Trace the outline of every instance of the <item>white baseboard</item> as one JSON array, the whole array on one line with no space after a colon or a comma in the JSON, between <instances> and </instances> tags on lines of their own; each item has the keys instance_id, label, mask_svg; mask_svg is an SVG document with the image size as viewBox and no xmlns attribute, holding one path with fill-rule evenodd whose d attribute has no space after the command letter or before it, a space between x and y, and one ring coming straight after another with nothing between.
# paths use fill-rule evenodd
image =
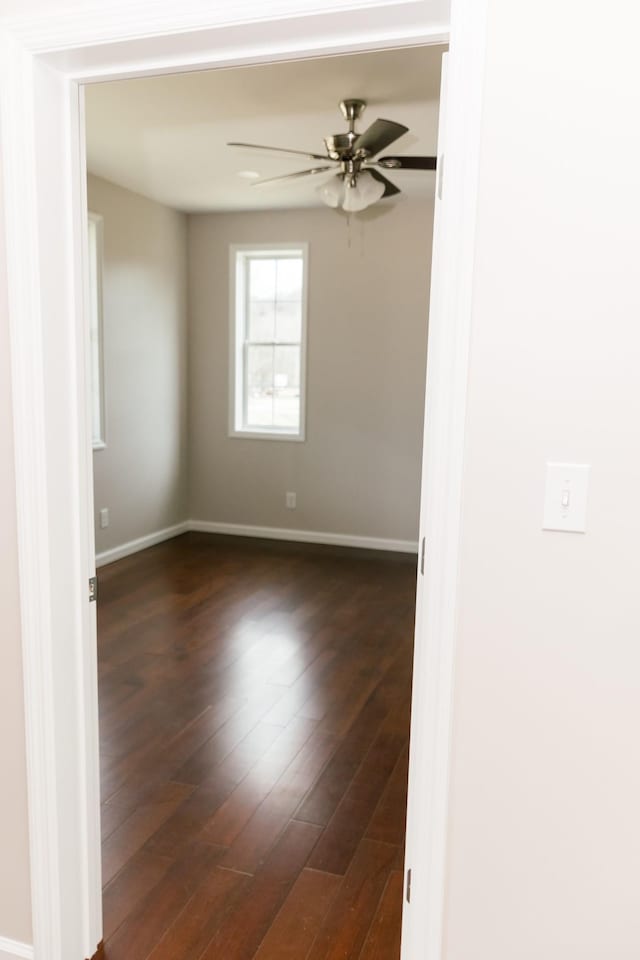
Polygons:
<instances>
[{"instance_id":1,"label":"white baseboard","mask_svg":"<svg viewBox=\"0 0 640 960\"><path fill-rule=\"evenodd\" d=\"M195 531L258 538L322 544L376 550L418 554L418 541L400 540L327 532L301 530L297 529L268 527L196 520L190 520L188 525L190 530Z\"/></svg>"},{"instance_id":2,"label":"white baseboard","mask_svg":"<svg viewBox=\"0 0 640 960\"><path fill-rule=\"evenodd\" d=\"M96 555L96 567L100 567L138 552L182 534L191 531L264 539L311 543L365 549L416 554L418 550L417 541L399 540L328 532L258 526L211 521L189 520L149 535L131 541ZM0 960L4 959L0 953Z\"/></svg>"},{"instance_id":3,"label":"white baseboard","mask_svg":"<svg viewBox=\"0 0 640 960\"><path fill-rule=\"evenodd\" d=\"M34 954L33 947L29 945L0 936L0 960L33 960Z\"/></svg>"},{"instance_id":4,"label":"white baseboard","mask_svg":"<svg viewBox=\"0 0 640 960\"><path fill-rule=\"evenodd\" d=\"M120 546L96 554L96 567L100 567L113 562L184 533L191 529L189 522L185 521L173 526L128 542ZM0 955L0 960L4 959Z\"/></svg>"}]
</instances>

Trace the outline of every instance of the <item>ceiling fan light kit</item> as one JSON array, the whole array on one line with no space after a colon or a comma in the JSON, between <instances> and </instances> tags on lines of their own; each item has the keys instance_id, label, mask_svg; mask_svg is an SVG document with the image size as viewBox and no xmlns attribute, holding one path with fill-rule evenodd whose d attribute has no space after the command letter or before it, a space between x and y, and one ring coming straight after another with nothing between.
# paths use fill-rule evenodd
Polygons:
<instances>
[{"instance_id":1,"label":"ceiling fan light kit","mask_svg":"<svg viewBox=\"0 0 640 960\"><path fill-rule=\"evenodd\" d=\"M350 212L358 212L365 209L382 198L385 193L385 184L375 179L370 171L364 170L352 181L345 177L345 196L342 208Z\"/></svg>"},{"instance_id":2,"label":"ceiling fan light kit","mask_svg":"<svg viewBox=\"0 0 640 960\"><path fill-rule=\"evenodd\" d=\"M381 199L385 191L384 183L377 181L368 170L364 170L352 178L347 175L338 174L318 189L318 193L325 204L333 208L341 207L348 212L359 212Z\"/></svg>"},{"instance_id":3,"label":"ceiling fan light kit","mask_svg":"<svg viewBox=\"0 0 640 960\"><path fill-rule=\"evenodd\" d=\"M436 170L436 157L386 157L375 159L379 153L409 130L406 126L389 120L377 119L360 135L355 130L355 124L362 114L366 106L365 101L358 99L347 99L340 102L340 109L348 125L348 132L324 137L325 155L283 148L236 142L227 145L255 149L266 150L303 155L310 159L324 161L324 165L298 172L255 182L252 186L256 186L324 173L337 167L337 174L320 187L317 192L325 204L333 208L341 207L348 212L358 212L386 197L400 193L399 189L376 168L393 169Z\"/></svg>"}]
</instances>

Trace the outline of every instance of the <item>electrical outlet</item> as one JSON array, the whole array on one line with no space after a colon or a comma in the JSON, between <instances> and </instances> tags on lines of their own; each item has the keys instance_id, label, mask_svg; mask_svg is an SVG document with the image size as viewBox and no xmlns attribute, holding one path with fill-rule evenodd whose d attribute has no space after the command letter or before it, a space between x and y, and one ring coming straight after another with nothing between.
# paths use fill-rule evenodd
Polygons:
<instances>
[{"instance_id":1,"label":"electrical outlet","mask_svg":"<svg viewBox=\"0 0 640 960\"><path fill-rule=\"evenodd\" d=\"M104 529L109 526L109 508L102 508L100 511L100 528Z\"/></svg>"},{"instance_id":2,"label":"electrical outlet","mask_svg":"<svg viewBox=\"0 0 640 960\"><path fill-rule=\"evenodd\" d=\"M286 492L286 509L296 509L296 492Z\"/></svg>"}]
</instances>

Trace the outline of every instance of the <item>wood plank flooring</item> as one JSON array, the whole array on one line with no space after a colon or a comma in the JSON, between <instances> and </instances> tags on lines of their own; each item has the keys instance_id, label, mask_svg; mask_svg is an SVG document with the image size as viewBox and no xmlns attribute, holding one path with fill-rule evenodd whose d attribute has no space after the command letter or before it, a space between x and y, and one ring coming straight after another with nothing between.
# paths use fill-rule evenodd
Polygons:
<instances>
[{"instance_id":1,"label":"wood plank flooring","mask_svg":"<svg viewBox=\"0 0 640 960\"><path fill-rule=\"evenodd\" d=\"M105 960L395 960L399 957L415 585L415 558L191 533L101 569L98 607Z\"/></svg>"}]
</instances>

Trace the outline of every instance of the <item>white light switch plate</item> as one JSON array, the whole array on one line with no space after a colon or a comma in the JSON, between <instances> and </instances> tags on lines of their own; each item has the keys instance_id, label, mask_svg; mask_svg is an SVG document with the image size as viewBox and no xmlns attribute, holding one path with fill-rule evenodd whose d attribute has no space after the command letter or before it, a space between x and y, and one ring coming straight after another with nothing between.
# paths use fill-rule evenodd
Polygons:
<instances>
[{"instance_id":1,"label":"white light switch plate","mask_svg":"<svg viewBox=\"0 0 640 960\"><path fill-rule=\"evenodd\" d=\"M589 471L589 465L548 462L546 466L546 478L543 529L549 530L586 533L586 517Z\"/></svg>"}]
</instances>

